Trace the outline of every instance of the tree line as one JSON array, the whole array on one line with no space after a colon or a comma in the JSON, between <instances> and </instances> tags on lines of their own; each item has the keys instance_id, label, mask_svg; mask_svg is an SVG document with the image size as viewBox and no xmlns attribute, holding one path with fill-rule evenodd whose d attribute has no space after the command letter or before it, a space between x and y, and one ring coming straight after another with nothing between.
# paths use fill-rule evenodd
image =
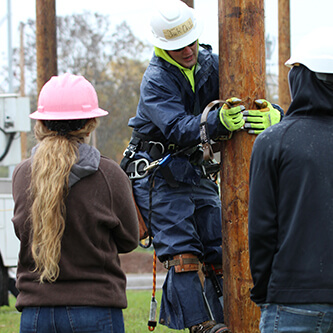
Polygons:
<instances>
[{"instance_id":1,"label":"tree line","mask_svg":"<svg viewBox=\"0 0 333 333\"><path fill-rule=\"evenodd\" d=\"M126 22L121 23L111 32L111 23L108 16L97 13L85 12L57 18L57 49L58 75L67 72L78 75L82 75L94 85L98 95L100 107L109 111L109 116L100 118L100 125L96 132L96 145L102 154L120 162L124 150L130 138L131 130L127 125L129 118L135 115L137 104L139 99L141 79L146 68L152 51L151 47L146 44L135 36ZM36 45L36 21L29 19L24 25L24 64L25 88L26 96L30 96L31 112L35 111L37 106L37 82ZM20 49L13 49L13 66L15 91L19 92L20 82ZM35 144L33 134L29 132L27 148L29 157L31 148Z\"/></svg>"},{"instance_id":2,"label":"tree line","mask_svg":"<svg viewBox=\"0 0 333 333\"><path fill-rule=\"evenodd\" d=\"M112 31L109 16L97 13L83 12L84 13L57 17L57 50L58 74L69 72L73 74L85 76L94 86L98 95L100 107L110 112L109 116L100 118L100 125L96 132L96 145L103 155L107 156L119 162L131 136L131 130L127 125L129 118L135 115L140 92L140 85L142 77L152 53L152 48L135 36L127 23L123 22ZM37 85L36 40L36 21L31 19L24 23L24 51L25 91L31 102L31 113L37 108ZM20 82L20 49L13 49L13 58L14 86L19 92ZM276 80L272 75L268 75L266 85L266 97L273 102L276 102L277 86ZM31 148L35 145L33 134L28 133L27 156L29 156ZM269 57L270 52L269 48L272 43L268 35L266 41L266 53ZM0 85L0 93L5 91ZM3 73L7 72L5 67Z\"/></svg>"}]
</instances>

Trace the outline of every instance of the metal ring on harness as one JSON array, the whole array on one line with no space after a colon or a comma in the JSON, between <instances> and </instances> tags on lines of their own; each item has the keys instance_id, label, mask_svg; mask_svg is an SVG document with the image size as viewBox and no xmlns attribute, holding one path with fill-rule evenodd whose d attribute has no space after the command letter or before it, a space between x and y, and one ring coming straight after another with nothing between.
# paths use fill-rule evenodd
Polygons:
<instances>
[{"instance_id":1,"label":"metal ring on harness","mask_svg":"<svg viewBox=\"0 0 333 333\"><path fill-rule=\"evenodd\" d=\"M147 142L150 144L154 144L156 146L160 146L161 148L161 155L163 155L165 151L165 149L164 145L160 142L152 141Z\"/></svg>"},{"instance_id":2,"label":"metal ring on harness","mask_svg":"<svg viewBox=\"0 0 333 333\"><path fill-rule=\"evenodd\" d=\"M143 158L135 160L133 160L128 166L126 172L128 175L129 179L133 180L136 179L140 179L146 177L148 173L148 171L145 171L148 166L149 166L149 162L147 159Z\"/></svg>"},{"instance_id":3,"label":"metal ring on harness","mask_svg":"<svg viewBox=\"0 0 333 333\"><path fill-rule=\"evenodd\" d=\"M214 106L218 104L222 104L227 103L223 100L214 100L207 105L203 112L201 117L200 128L200 137L203 149L203 156L206 161L214 159L214 154L212 146L211 146L209 133L207 123L208 114Z\"/></svg>"}]
</instances>

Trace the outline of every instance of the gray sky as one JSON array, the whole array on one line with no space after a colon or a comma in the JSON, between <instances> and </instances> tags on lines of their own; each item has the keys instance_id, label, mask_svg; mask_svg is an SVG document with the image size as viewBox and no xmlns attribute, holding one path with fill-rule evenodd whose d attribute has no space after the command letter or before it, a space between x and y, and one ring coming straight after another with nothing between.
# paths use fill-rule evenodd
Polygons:
<instances>
[{"instance_id":1,"label":"gray sky","mask_svg":"<svg viewBox=\"0 0 333 333\"><path fill-rule=\"evenodd\" d=\"M134 34L142 40L146 40L146 37L149 33L149 20L153 4L159 0L113 0L109 1L101 0L56 0L56 14L61 16L76 13L82 13L84 10L106 14L110 15L111 29L124 20L130 25ZM333 1L329 0L290 0L291 24L291 48L297 44L301 37L316 27L324 25L333 25L331 22L331 17L333 10ZM205 43L213 45L213 52L218 52L218 0L194 0L194 5L204 19L205 23L205 28L200 40ZM18 29L20 21L24 22L29 18L35 19L35 11L36 9L35 0L11 0L13 47L17 47L19 43L19 34ZM265 0L265 24L266 33L277 42L278 17L278 0ZM7 0L0 0L0 64L1 66L7 62L7 24L5 17L7 10ZM270 65L274 67L277 62L277 45L276 43L275 53Z\"/></svg>"}]
</instances>

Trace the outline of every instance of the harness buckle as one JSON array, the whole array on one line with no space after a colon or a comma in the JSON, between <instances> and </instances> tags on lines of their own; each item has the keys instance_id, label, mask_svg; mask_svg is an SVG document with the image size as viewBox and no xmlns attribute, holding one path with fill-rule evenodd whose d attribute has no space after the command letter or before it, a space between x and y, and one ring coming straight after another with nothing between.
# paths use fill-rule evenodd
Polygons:
<instances>
[{"instance_id":1,"label":"harness buckle","mask_svg":"<svg viewBox=\"0 0 333 333\"><path fill-rule=\"evenodd\" d=\"M163 265L165 269L169 270L171 266L170 265L169 260L167 260L163 262Z\"/></svg>"},{"instance_id":2,"label":"harness buckle","mask_svg":"<svg viewBox=\"0 0 333 333\"><path fill-rule=\"evenodd\" d=\"M133 158L135 154L138 149L137 146L130 143L123 153L123 157L124 156L130 159L132 159Z\"/></svg>"}]
</instances>

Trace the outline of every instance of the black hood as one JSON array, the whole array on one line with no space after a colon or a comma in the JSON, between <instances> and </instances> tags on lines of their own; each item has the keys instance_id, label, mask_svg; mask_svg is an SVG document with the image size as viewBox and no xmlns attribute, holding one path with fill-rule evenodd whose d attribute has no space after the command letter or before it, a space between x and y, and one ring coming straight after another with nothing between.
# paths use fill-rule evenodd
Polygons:
<instances>
[{"instance_id":1,"label":"black hood","mask_svg":"<svg viewBox=\"0 0 333 333\"><path fill-rule=\"evenodd\" d=\"M295 66L289 71L289 82L292 101L286 115L287 116L297 113L316 114L333 115L333 84L329 84L317 78L316 74L303 65Z\"/></svg>"}]
</instances>

